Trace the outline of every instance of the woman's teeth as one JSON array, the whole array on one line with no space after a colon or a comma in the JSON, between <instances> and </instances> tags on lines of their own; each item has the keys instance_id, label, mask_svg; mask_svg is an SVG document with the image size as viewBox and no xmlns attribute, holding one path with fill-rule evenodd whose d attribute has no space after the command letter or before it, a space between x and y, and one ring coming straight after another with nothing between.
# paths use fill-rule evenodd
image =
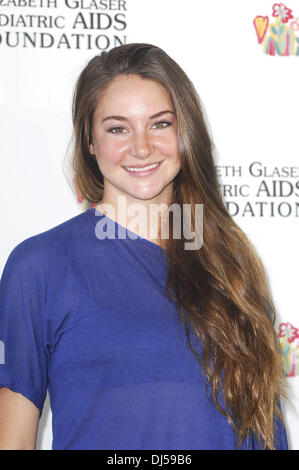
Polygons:
<instances>
[{"instance_id":1,"label":"woman's teeth","mask_svg":"<svg viewBox=\"0 0 299 470\"><path fill-rule=\"evenodd\" d=\"M158 166L159 164L160 163L156 163L142 168L126 167L125 168L129 171L133 171L131 172L135 171L139 172L149 170Z\"/></svg>"}]
</instances>

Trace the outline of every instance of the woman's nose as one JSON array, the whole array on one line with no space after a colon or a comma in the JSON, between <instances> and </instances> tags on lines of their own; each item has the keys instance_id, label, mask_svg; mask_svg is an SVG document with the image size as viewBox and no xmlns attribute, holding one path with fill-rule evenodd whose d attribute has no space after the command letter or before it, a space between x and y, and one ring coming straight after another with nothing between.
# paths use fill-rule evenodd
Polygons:
<instances>
[{"instance_id":1,"label":"woman's nose","mask_svg":"<svg viewBox=\"0 0 299 470\"><path fill-rule=\"evenodd\" d=\"M133 137L132 145L131 150L132 155L138 158L145 158L152 154L153 148L151 137L145 132L137 132Z\"/></svg>"}]
</instances>

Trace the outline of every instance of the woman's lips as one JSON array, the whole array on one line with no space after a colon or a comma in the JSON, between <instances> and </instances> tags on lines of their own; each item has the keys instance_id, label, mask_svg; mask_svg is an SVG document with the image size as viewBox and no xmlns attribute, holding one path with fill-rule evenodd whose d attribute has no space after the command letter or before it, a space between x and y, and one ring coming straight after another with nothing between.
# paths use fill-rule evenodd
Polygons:
<instances>
[{"instance_id":1,"label":"woman's lips","mask_svg":"<svg viewBox=\"0 0 299 470\"><path fill-rule=\"evenodd\" d=\"M141 170L137 171L131 171L124 167L125 171L129 174L134 177L141 177L153 174L161 165L162 162L157 162L158 164L153 168L142 171ZM133 165L132 168L138 168L138 166L134 167ZM150 165L144 165L144 167L148 166Z\"/></svg>"}]
</instances>

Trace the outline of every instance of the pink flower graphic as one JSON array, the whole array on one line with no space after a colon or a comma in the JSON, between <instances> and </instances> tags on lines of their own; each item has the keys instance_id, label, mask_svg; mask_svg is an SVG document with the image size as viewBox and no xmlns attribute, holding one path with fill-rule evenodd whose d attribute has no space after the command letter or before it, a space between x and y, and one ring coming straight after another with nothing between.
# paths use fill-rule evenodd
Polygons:
<instances>
[{"instance_id":1,"label":"pink flower graphic","mask_svg":"<svg viewBox=\"0 0 299 470\"><path fill-rule=\"evenodd\" d=\"M289 323L281 323L279 329L279 337L281 338L285 336L287 337L289 343L292 343L295 339L299 338L299 330Z\"/></svg>"},{"instance_id":2,"label":"pink flower graphic","mask_svg":"<svg viewBox=\"0 0 299 470\"><path fill-rule=\"evenodd\" d=\"M295 31L299 30L299 17L298 17L294 20L296 21L291 22L290 24L293 31Z\"/></svg>"},{"instance_id":3,"label":"pink flower graphic","mask_svg":"<svg viewBox=\"0 0 299 470\"><path fill-rule=\"evenodd\" d=\"M292 10L288 8L282 3L279 4L277 3L273 5L273 9L272 16L275 17L280 17L280 18L283 23L287 23L289 19L293 19Z\"/></svg>"}]
</instances>

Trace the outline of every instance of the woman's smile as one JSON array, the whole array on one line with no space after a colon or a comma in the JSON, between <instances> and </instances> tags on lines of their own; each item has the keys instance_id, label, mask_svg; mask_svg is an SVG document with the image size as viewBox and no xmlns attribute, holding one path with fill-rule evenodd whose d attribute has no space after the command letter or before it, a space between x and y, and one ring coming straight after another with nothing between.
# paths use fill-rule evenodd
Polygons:
<instances>
[{"instance_id":1,"label":"woman's smile","mask_svg":"<svg viewBox=\"0 0 299 470\"><path fill-rule=\"evenodd\" d=\"M162 162L157 162L157 163L146 165L140 166L142 165L130 166L124 166L124 168L131 176L138 177L150 176L161 166Z\"/></svg>"}]
</instances>

